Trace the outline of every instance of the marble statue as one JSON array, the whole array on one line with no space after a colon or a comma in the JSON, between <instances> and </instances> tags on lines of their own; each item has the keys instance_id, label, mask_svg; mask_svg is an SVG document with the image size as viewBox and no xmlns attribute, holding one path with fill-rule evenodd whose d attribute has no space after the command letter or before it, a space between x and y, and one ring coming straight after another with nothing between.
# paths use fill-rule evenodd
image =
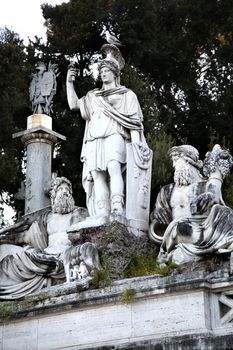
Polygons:
<instances>
[{"instance_id":1,"label":"marble statue","mask_svg":"<svg viewBox=\"0 0 233 350\"><path fill-rule=\"evenodd\" d=\"M32 108L33 114L43 114L50 115L52 108L52 100L56 92L57 85L56 80L57 75L58 77L58 66L49 62L48 66L48 70L46 70L46 66L44 62L38 62L36 66L36 73L33 72L31 82L29 88L30 101L32 102Z\"/></svg>"},{"instance_id":2,"label":"marble statue","mask_svg":"<svg viewBox=\"0 0 233 350\"><path fill-rule=\"evenodd\" d=\"M32 223L28 229L22 229L14 236L15 244L6 244L11 241L10 234L0 234L0 299L5 299L10 300L17 299L48 286L52 285L54 280L64 279L66 272L66 280L68 282L81 278L85 278L90 275L93 270L100 268L98 253L96 245L88 242L74 247L68 237L67 230L72 224L84 220L88 215L87 209L74 206L71 183L65 177L57 177L52 182L50 191L51 207L46 209Z\"/></svg>"},{"instance_id":3,"label":"marble statue","mask_svg":"<svg viewBox=\"0 0 233 350\"><path fill-rule=\"evenodd\" d=\"M229 207L225 206L222 196L221 187L224 177L228 174L233 163L233 159L228 150L223 150L219 145L215 145L212 151L207 153L203 164L199 159L199 153L195 148L189 145L175 146L169 151L174 167L174 183L168 185L163 187L158 194L154 209L151 215L151 221L149 233L151 239L161 246L158 258L159 263L167 263L170 258L177 265L201 259L204 254L221 253L229 253L233 251L233 211Z\"/></svg>"},{"instance_id":4,"label":"marble statue","mask_svg":"<svg viewBox=\"0 0 233 350\"><path fill-rule=\"evenodd\" d=\"M120 85L120 76L121 70L124 66L124 60L119 50L115 45L109 44L105 44L101 50L106 56L99 64L99 71L102 82L102 87L88 92L86 96L79 98L76 94L74 88L74 83L76 72L74 68L70 67L67 74L67 92L68 102L71 110L80 110L82 118L86 119L86 127L83 142L81 157L83 164L83 184L86 194L87 207L91 217L107 217L111 214L127 216L127 201L132 201L135 206L139 201L142 209L145 201L143 196L150 197L148 190L150 183L150 177L147 173L152 156L152 152L148 147L143 134L143 115L137 97L134 92L124 86ZM129 167L129 156L127 156L127 147L129 144L132 149L132 156L134 160L131 171L144 173L141 177L140 184L141 188L140 197L140 201L134 198L139 189L135 187L127 198L127 190L128 186L125 173ZM145 208L149 209L148 203ZM132 182L134 175L131 175Z\"/></svg>"}]
</instances>

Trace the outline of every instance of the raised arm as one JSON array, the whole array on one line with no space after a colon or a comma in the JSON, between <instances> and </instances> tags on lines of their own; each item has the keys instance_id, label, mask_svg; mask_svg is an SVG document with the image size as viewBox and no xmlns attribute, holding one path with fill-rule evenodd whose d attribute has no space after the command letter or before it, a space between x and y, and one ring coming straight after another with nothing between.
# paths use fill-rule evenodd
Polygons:
<instances>
[{"instance_id":1,"label":"raised arm","mask_svg":"<svg viewBox=\"0 0 233 350\"><path fill-rule=\"evenodd\" d=\"M74 83L77 72L75 68L71 67L69 67L67 73L66 86L68 103L71 110L77 110L80 108L79 99L75 91L74 87Z\"/></svg>"}]
</instances>

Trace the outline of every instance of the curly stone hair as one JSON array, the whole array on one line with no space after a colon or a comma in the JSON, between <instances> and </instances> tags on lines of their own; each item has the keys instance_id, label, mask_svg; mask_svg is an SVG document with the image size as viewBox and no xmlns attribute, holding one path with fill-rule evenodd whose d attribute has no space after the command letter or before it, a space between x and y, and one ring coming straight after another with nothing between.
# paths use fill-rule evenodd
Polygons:
<instances>
[{"instance_id":1,"label":"curly stone hair","mask_svg":"<svg viewBox=\"0 0 233 350\"><path fill-rule=\"evenodd\" d=\"M203 172L205 176L208 176L215 171L216 171L217 166L218 167L223 178L224 178L229 174L230 170L233 165L233 158L228 149L222 149L220 145L216 144L213 148L212 151L207 152L204 161Z\"/></svg>"},{"instance_id":2,"label":"curly stone hair","mask_svg":"<svg viewBox=\"0 0 233 350\"><path fill-rule=\"evenodd\" d=\"M52 204L53 203L57 193L59 187L62 183L66 183L67 184L69 188L70 194L72 194L72 185L70 181L65 177L57 177L53 180L52 181L50 187L49 195L51 199Z\"/></svg>"},{"instance_id":3,"label":"curly stone hair","mask_svg":"<svg viewBox=\"0 0 233 350\"><path fill-rule=\"evenodd\" d=\"M105 59L103 60L99 63L98 68L99 74L101 70L104 67L106 67L110 69L117 78L120 74L120 71L119 66L116 60L110 59Z\"/></svg>"}]
</instances>

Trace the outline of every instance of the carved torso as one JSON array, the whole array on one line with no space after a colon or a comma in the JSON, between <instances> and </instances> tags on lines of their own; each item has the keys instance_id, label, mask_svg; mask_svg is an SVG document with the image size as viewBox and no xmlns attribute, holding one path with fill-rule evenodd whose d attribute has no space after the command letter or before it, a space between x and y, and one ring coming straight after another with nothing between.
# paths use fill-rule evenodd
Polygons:
<instances>
[{"instance_id":1,"label":"carved torso","mask_svg":"<svg viewBox=\"0 0 233 350\"><path fill-rule=\"evenodd\" d=\"M102 98L108 103L116 110L120 108L122 104L123 94L115 94L105 97L93 97L92 102L90 107L91 111L91 117L89 127L88 140L107 137L114 134L121 134L122 136L126 136L126 132L122 126L116 121L105 114L103 109L101 109L98 103L98 98Z\"/></svg>"},{"instance_id":2,"label":"carved torso","mask_svg":"<svg viewBox=\"0 0 233 350\"><path fill-rule=\"evenodd\" d=\"M52 213L48 218L47 226L48 238L48 246L45 250L47 253L52 254L58 254L62 253L65 249L71 245L71 243L69 239L66 230L71 226L73 213L72 212L68 214L62 214Z\"/></svg>"},{"instance_id":3,"label":"carved torso","mask_svg":"<svg viewBox=\"0 0 233 350\"><path fill-rule=\"evenodd\" d=\"M175 185L171 194L170 204L172 211L172 216L173 220L175 220L181 218L190 218L194 217L197 218L207 216L204 214L199 214L195 213L195 215L193 213L194 208L192 208L192 205L195 205L195 201L198 196L198 195L203 192L201 190L204 185L205 187L205 182L201 182L197 183L191 184L187 186L179 186Z\"/></svg>"},{"instance_id":4,"label":"carved torso","mask_svg":"<svg viewBox=\"0 0 233 350\"><path fill-rule=\"evenodd\" d=\"M174 188L172 192L171 199L170 203L172 211L172 215L173 219L183 218L187 217L191 217L191 215L190 204L193 198L193 192L194 188L192 184L188 186L174 186Z\"/></svg>"},{"instance_id":5,"label":"carved torso","mask_svg":"<svg viewBox=\"0 0 233 350\"><path fill-rule=\"evenodd\" d=\"M106 97L106 99L110 105L114 107L115 109L119 109L120 106L122 102L122 99L123 95L121 94L113 94L115 95L110 95Z\"/></svg>"}]
</instances>

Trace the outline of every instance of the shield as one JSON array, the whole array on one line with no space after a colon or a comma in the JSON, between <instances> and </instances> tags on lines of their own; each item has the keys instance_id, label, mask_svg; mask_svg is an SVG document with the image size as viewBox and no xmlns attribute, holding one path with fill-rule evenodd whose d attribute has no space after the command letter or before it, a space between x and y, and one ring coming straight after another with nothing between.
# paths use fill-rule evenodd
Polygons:
<instances>
[{"instance_id":1,"label":"shield","mask_svg":"<svg viewBox=\"0 0 233 350\"><path fill-rule=\"evenodd\" d=\"M150 203L151 174L152 168L152 155L148 163L148 167L145 169L139 168L135 161L134 152L133 154L132 144L128 143L126 147L127 149L127 159L126 194L126 216L129 222L130 226L138 229L144 231L148 230Z\"/></svg>"},{"instance_id":2,"label":"shield","mask_svg":"<svg viewBox=\"0 0 233 350\"><path fill-rule=\"evenodd\" d=\"M54 83L54 75L52 71L48 71L43 74L43 77L41 81L41 95L44 96L49 96L53 87Z\"/></svg>"}]
</instances>

